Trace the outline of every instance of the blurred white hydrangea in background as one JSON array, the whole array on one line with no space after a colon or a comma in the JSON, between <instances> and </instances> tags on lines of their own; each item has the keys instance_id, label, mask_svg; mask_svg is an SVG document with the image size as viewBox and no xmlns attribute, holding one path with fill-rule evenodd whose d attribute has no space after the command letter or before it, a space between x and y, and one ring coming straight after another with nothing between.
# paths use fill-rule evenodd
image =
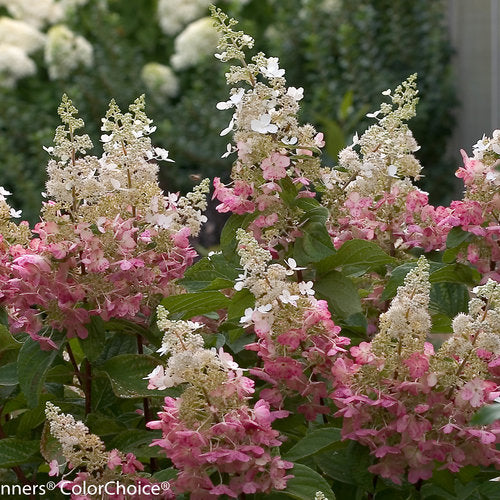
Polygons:
<instances>
[{"instance_id":1,"label":"blurred white hydrangea in background","mask_svg":"<svg viewBox=\"0 0 500 500\"><path fill-rule=\"evenodd\" d=\"M87 0L0 0L0 6L4 7L11 17L4 16L0 18L0 86L12 88L19 79L36 74L36 65L29 55L45 47L45 59L52 61L48 69L51 78L58 78L66 75L80 64L88 65L92 60L92 48L86 40L78 36L67 37L70 32L66 27L66 33L60 30L55 32L59 42L56 43L52 36L48 37L42 31L46 27L63 21L70 12L88 2ZM64 55L68 60L62 61L62 51L61 42L63 38L71 43ZM55 66L66 66L67 70L63 71ZM51 43L51 48L46 46L47 41Z\"/></svg>"},{"instance_id":2,"label":"blurred white hydrangea in background","mask_svg":"<svg viewBox=\"0 0 500 500\"><path fill-rule=\"evenodd\" d=\"M23 50L13 45L0 43L0 85L6 87L11 88L15 86L17 80L24 77L32 75L36 72L36 64L27 55Z\"/></svg>"},{"instance_id":3,"label":"blurred white hydrangea in background","mask_svg":"<svg viewBox=\"0 0 500 500\"><path fill-rule=\"evenodd\" d=\"M43 47L45 40L45 35L29 24L23 21L15 20L8 17L4 16L0 18L0 44L5 44L14 46L29 54Z\"/></svg>"},{"instance_id":4,"label":"blurred white hydrangea in background","mask_svg":"<svg viewBox=\"0 0 500 500\"><path fill-rule=\"evenodd\" d=\"M185 29L175 40L175 52L171 59L171 63L174 69L181 70L194 66L207 57L211 56L215 53L219 39L219 35L214 26L212 19L208 17L204 17L195 21L188 25Z\"/></svg>"},{"instance_id":5,"label":"blurred white hydrangea in background","mask_svg":"<svg viewBox=\"0 0 500 500\"><path fill-rule=\"evenodd\" d=\"M159 0L158 5L158 18L160 26L164 33L171 36L179 33L184 26L190 22L206 14L208 7L211 3L216 3L216 1L206 0Z\"/></svg>"},{"instance_id":6,"label":"blurred white hydrangea in background","mask_svg":"<svg viewBox=\"0 0 500 500\"><path fill-rule=\"evenodd\" d=\"M170 67L156 62L151 62L144 66L141 73L141 78L148 89L157 97L174 97L178 94L179 88L179 83L177 77Z\"/></svg>"},{"instance_id":7,"label":"blurred white hydrangea in background","mask_svg":"<svg viewBox=\"0 0 500 500\"><path fill-rule=\"evenodd\" d=\"M93 49L91 44L84 38L74 33L66 25L57 25L50 28L47 34L47 39L44 56L47 65L50 79L54 79L65 78L80 66L89 67L93 61Z\"/></svg>"},{"instance_id":8,"label":"blurred white hydrangea in background","mask_svg":"<svg viewBox=\"0 0 500 500\"><path fill-rule=\"evenodd\" d=\"M0 0L0 5L5 6L9 14L14 18L25 22L39 29L43 29L46 25L58 22L64 17L64 2L58 2L54 0Z\"/></svg>"}]
</instances>

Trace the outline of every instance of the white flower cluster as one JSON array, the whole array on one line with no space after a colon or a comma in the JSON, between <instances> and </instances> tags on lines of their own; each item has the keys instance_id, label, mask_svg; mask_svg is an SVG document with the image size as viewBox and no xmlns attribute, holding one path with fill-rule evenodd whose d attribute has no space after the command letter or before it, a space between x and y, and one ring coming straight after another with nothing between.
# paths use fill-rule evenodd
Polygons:
<instances>
[{"instance_id":1,"label":"white flower cluster","mask_svg":"<svg viewBox=\"0 0 500 500\"><path fill-rule=\"evenodd\" d=\"M500 283L489 279L487 283L473 289L476 296L470 300L468 314L461 313L455 317L452 324L453 328L453 335L443 343L436 355L434 370L441 375L439 380L451 387L459 387L465 383L477 377L484 377L487 373L487 365L482 356L478 355L478 350L488 353L495 359L500 355Z\"/></svg>"},{"instance_id":2,"label":"white flower cluster","mask_svg":"<svg viewBox=\"0 0 500 500\"><path fill-rule=\"evenodd\" d=\"M214 54L218 43L219 37L217 30L213 27L213 20L209 17L204 17L189 24L181 34L175 39L174 46L175 50L170 62L175 70L183 70L196 65L204 59Z\"/></svg>"},{"instance_id":3,"label":"white flower cluster","mask_svg":"<svg viewBox=\"0 0 500 500\"><path fill-rule=\"evenodd\" d=\"M51 79L62 79L66 78L73 72L82 66L86 68L90 67L93 61L93 49L91 44L83 37L74 33L66 26L61 24L51 27L47 34L47 40L44 53L45 61L48 67L49 75Z\"/></svg>"},{"instance_id":4,"label":"white flower cluster","mask_svg":"<svg viewBox=\"0 0 500 500\"><path fill-rule=\"evenodd\" d=\"M300 282L290 281L288 277L305 268L299 267L293 258L286 259L287 268L279 264L267 264L271 259L270 253L259 245L257 241L251 234L241 228L237 230L238 252L244 273L239 276L235 286L235 290L249 289L256 298L255 308L247 308L240 322L244 327L264 321L269 327L274 323L276 315L282 314L280 311L287 310L291 307L298 310L299 306L307 306L316 304L312 282Z\"/></svg>"},{"instance_id":5,"label":"white flower cluster","mask_svg":"<svg viewBox=\"0 0 500 500\"><path fill-rule=\"evenodd\" d=\"M414 353L423 351L427 335L431 327L431 318L428 310L430 297L429 264L423 255L418 261L416 267L407 274L403 285L398 288L397 293L387 311L380 315L379 330L372 342L372 352L384 362L385 369L390 373L401 372L402 368L401 364L402 360L407 359Z\"/></svg>"},{"instance_id":6,"label":"white flower cluster","mask_svg":"<svg viewBox=\"0 0 500 500\"><path fill-rule=\"evenodd\" d=\"M12 194L1 186L0 187L0 233L3 237L2 243L7 244L26 244L30 238L30 230L29 226L26 222L22 222L19 224L15 223L10 220L12 218L19 218L21 215L21 210L16 210L7 203L6 197Z\"/></svg>"},{"instance_id":7,"label":"white flower cluster","mask_svg":"<svg viewBox=\"0 0 500 500\"><path fill-rule=\"evenodd\" d=\"M397 87L393 94L389 88L382 93L391 98L393 104L383 103L378 111L367 114L368 117L376 119L378 123L371 126L359 139L356 134L353 139L353 144L339 153L339 166L346 170L346 174L341 177L353 178L346 187L348 191L355 191L367 196L372 196L388 187L388 178L400 179L409 178L418 179L422 167L413 154L419 147L405 122L415 116L415 110L418 102L416 84L416 74L409 77L403 84ZM331 181L336 182L336 174ZM355 150L359 148L359 153Z\"/></svg>"},{"instance_id":8,"label":"white flower cluster","mask_svg":"<svg viewBox=\"0 0 500 500\"><path fill-rule=\"evenodd\" d=\"M33 75L36 71L36 65L26 54L23 50L12 45L6 44L0 44L0 85L11 89L19 79Z\"/></svg>"},{"instance_id":9,"label":"white flower cluster","mask_svg":"<svg viewBox=\"0 0 500 500\"><path fill-rule=\"evenodd\" d=\"M4 6L11 17L0 17L0 86L13 87L19 79L35 74L36 70L35 62L28 56L34 52L45 47L45 58L51 78L64 78L80 65L88 66L92 61L92 47L83 37L75 35L65 26L49 31L47 37L42 31L46 26L61 22L71 11L87 2L89 0L0 0L0 6Z\"/></svg>"},{"instance_id":10,"label":"white flower cluster","mask_svg":"<svg viewBox=\"0 0 500 500\"><path fill-rule=\"evenodd\" d=\"M45 39L44 35L34 27L24 21L12 19L8 17L0 17L0 86L10 88L14 86L17 80L27 76L33 75L36 71L36 65L29 55L44 46Z\"/></svg>"},{"instance_id":11,"label":"white flower cluster","mask_svg":"<svg viewBox=\"0 0 500 500\"><path fill-rule=\"evenodd\" d=\"M14 46L29 54L43 47L45 40L45 36L35 28L26 22L12 19L4 16L5 17L0 17L0 44L5 44Z\"/></svg>"},{"instance_id":12,"label":"white flower cluster","mask_svg":"<svg viewBox=\"0 0 500 500\"><path fill-rule=\"evenodd\" d=\"M177 77L170 67L156 62L151 62L144 66L141 72L141 77L144 83L156 98L167 98L174 97L178 94L179 88L179 83Z\"/></svg>"},{"instance_id":13,"label":"white flower cluster","mask_svg":"<svg viewBox=\"0 0 500 500\"><path fill-rule=\"evenodd\" d=\"M175 35L180 32L183 27L187 24L203 15L206 11L211 2L210 0L159 0L157 12L160 26L164 33L168 35Z\"/></svg>"},{"instance_id":14,"label":"white flower cluster","mask_svg":"<svg viewBox=\"0 0 500 500\"><path fill-rule=\"evenodd\" d=\"M159 365L145 378L149 380L148 388L161 390L189 382L192 386L205 387L210 385L210 381L205 380L209 373L217 373L229 370L238 370L238 365L221 348L218 353L215 349L205 349L203 337L195 332L203 326L197 322L179 320L175 321L168 319L168 311L160 304L157 309L158 321L158 327L165 332L161 348L157 351L163 355L170 355L166 366Z\"/></svg>"},{"instance_id":15,"label":"white flower cluster","mask_svg":"<svg viewBox=\"0 0 500 500\"><path fill-rule=\"evenodd\" d=\"M83 465L89 473L103 469L107 464L109 457L109 452L106 452L104 444L98 436L90 433L88 428L80 421L76 421L72 415L61 413L61 409L50 402L46 402L45 414L50 427L50 433L60 442L62 449L62 453L66 460L75 468Z\"/></svg>"},{"instance_id":16,"label":"white flower cluster","mask_svg":"<svg viewBox=\"0 0 500 500\"><path fill-rule=\"evenodd\" d=\"M493 152L497 157L500 156L500 130L496 129L498 130L493 131L491 138L484 136L473 146L473 150L474 158L482 161L488 152Z\"/></svg>"},{"instance_id":17,"label":"white flower cluster","mask_svg":"<svg viewBox=\"0 0 500 500\"><path fill-rule=\"evenodd\" d=\"M9 14L13 17L21 20L39 29L41 29L48 24L52 24L61 20L64 16L65 12L64 7L66 2L53 0L0 0L0 5L5 6Z\"/></svg>"},{"instance_id":18,"label":"white flower cluster","mask_svg":"<svg viewBox=\"0 0 500 500\"><path fill-rule=\"evenodd\" d=\"M21 211L17 211L10 207L8 205L6 201L6 197L12 194L12 193L6 190L0 185L0 219L8 219L11 217L17 218L21 216Z\"/></svg>"},{"instance_id":19,"label":"white flower cluster","mask_svg":"<svg viewBox=\"0 0 500 500\"><path fill-rule=\"evenodd\" d=\"M119 215L127 218L139 216L154 233L163 235L157 243L159 251L165 251L173 241L170 234L183 231L181 238L197 235L206 218L202 213L207 208L206 196L210 188L208 179L203 180L192 192L181 198L174 194L164 195L158 184L158 166L155 160L172 161L165 149L152 146L149 134L157 130L144 112L145 102L144 96L139 97L129 108L129 112L123 114L115 102L111 101L106 117L102 119L102 137L104 154L99 158L85 154L93 145L87 134L79 135L75 132L84 126L83 120L76 117L77 110L65 94L58 110L64 125L57 128L53 147L43 148L54 157L48 164L47 194L56 204L45 204L45 216L50 210L57 219L57 210L70 211L74 220L78 219L96 225L98 230L104 233L103 224Z\"/></svg>"},{"instance_id":20,"label":"white flower cluster","mask_svg":"<svg viewBox=\"0 0 500 500\"><path fill-rule=\"evenodd\" d=\"M409 336L419 338L423 343L431 327L431 322L428 310L430 289L429 274L429 264L425 257L420 257L416 267L407 274L403 285L398 288L396 297L392 301L390 306L387 312L381 314L379 323L380 333L393 339L397 339Z\"/></svg>"}]
</instances>

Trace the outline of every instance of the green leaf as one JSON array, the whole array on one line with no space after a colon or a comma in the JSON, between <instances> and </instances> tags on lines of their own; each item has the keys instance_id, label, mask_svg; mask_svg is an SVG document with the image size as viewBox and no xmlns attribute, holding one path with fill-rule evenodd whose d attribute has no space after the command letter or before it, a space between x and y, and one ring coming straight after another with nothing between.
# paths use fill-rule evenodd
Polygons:
<instances>
[{"instance_id":1,"label":"green leaf","mask_svg":"<svg viewBox=\"0 0 500 500\"><path fill-rule=\"evenodd\" d=\"M330 449L343 447L347 444L341 441L341 430L337 428L329 427L315 429L310 432L290 449L286 453L283 458L287 460L295 462L305 458Z\"/></svg>"},{"instance_id":2,"label":"green leaf","mask_svg":"<svg viewBox=\"0 0 500 500\"><path fill-rule=\"evenodd\" d=\"M319 262L316 266L318 273L323 274L332 270L342 267L345 274L351 274L373 270L385 265L393 264L398 261L386 253L376 244L369 241L357 239L353 239L344 243L337 253Z\"/></svg>"},{"instance_id":3,"label":"green leaf","mask_svg":"<svg viewBox=\"0 0 500 500\"><path fill-rule=\"evenodd\" d=\"M109 447L111 449L115 448L125 453L133 453L139 457L156 457L161 450L161 447L151 447L150 445L153 440L161 438L161 431L151 431L143 429L130 429L120 433L116 437L111 440Z\"/></svg>"},{"instance_id":4,"label":"green leaf","mask_svg":"<svg viewBox=\"0 0 500 500\"><path fill-rule=\"evenodd\" d=\"M254 213L241 215L235 214L231 215L224 226L221 233L220 240L220 246L225 257L230 260L235 256L237 244L236 235L237 228L242 228L246 229L249 224L258 216L259 212L255 211Z\"/></svg>"},{"instance_id":5,"label":"green leaf","mask_svg":"<svg viewBox=\"0 0 500 500\"><path fill-rule=\"evenodd\" d=\"M484 406L479 410L474 415L471 420L471 424L476 425L488 425L492 423L497 420L500 420L500 403L496 403Z\"/></svg>"},{"instance_id":6,"label":"green leaf","mask_svg":"<svg viewBox=\"0 0 500 500\"><path fill-rule=\"evenodd\" d=\"M205 257L201 259L188 269L184 274L184 278L179 281L182 285L186 287L188 291L215 290L232 287L239 273L236 265L227 261L223 255L219 254L214 254L209 257Z\"/></svg>"},{"instance_id":7,"label":"green leaf","mask_svg":"<svg viewBox=\"0 0 500 500\"><path fill-rule=\"evenodd\" d=\"M303 235L295 240L293 257L301 265L306 265L311 262L317 262L322 260L335 253L331 238L326 228L326 221L329 215L328 210L320 205L317 200L309 198L301 198L296 201L296 206L304 211L301 228Z\"/></svg>"},{"instance_id":8,"label":"green leaf","mask_svg":"<svg viewBox=\"0 0 500 500\"><path fill-rule=\"evenodd\" d=\"M102 353L106 342L106 332L104 326L104 321L99 317L93 316L90 323L86 325L88 336L84 339L80 339L80 345L87 359L92 363L96 361Z\"/></svg>"},{"instance_id":9,"label":"green leaf","mask_svg":"<svg viewBox=\"0 0 500 500\"><path fill-rule=\"evenodd\" d=\"M91 413L87 415L85 422L89 428L91 432L101 437L119 433L126 430L126 426L115 418L112 418L101 414L95 413Z\"/></svg>"},{"instance_id":10,"label":"green leaf","mask_svg":"<svg viewBox=\"0 0 500 500\"><path fill-rule=\"evenodd\" d=\"M230 299L218 291L204 291L202 292L195 292L167 297L161 300L161 304L167 309L170 314L175 314L182 319L188 319L196 316L226 308L230 305Z\"/></svg>"},{"instance_id":11,"label":"green leaf","mask_svg":"<svg viewBox=\"0 0 500 500\"><path fill-rule=\"evenodd\" d=\"M43 458L49 463L53 460L57 460L59 464L63 464L67 462L62 452L62 448L61 444L50 432L50 424L46 421L43 429L41 438L40 443L40 452Z\"/></svg>"},{"instance_id":12,"label":"green leaf","mask_svg":"<svg viewBox=\"0 0 500 500\"><path fill-rule=\"evenodd\" d=\"M285 204L291 207L296 204L296 198L298 193L297 188L289 177L282 178L278 182L281 188L281 192L279 194L280 198L285 202Z\"/></svg>"},{"instance_id":13,"label":"green leaf","mask_svg":"<svg viewBox=\"0 0 500 500\"><path fill-rule=\"evenodd\" d=\"M46 419L45 415L45 411L46 401L48 401L54 396L47 394L43 394L40 399L40 403L37 407L30 410L24 412L21 416L19 420L19 424L15 434L19 438L28 437L31 431L42 424Z\"/></svg>"},{"instance_id":14,"label":"green leaf","mask_svg":"<svg viewBox=\"0 0 500 500\"><path fill-rule=\"evenodd\" d=\"M179 471L176 469L172 467L156 472L153 476L157 481L162 482L169 481L176 478Z\"/></svg>"},{"instance_id":15,"label":"green leaf","mask_svg":"<svg viewBox=\"0 0 500 500\"><path fill-rule=\"evenodd\" d=\"M453 264L445 265L432 271L430 274L430 283L437 282L460 283L471 285L476 285L481 280L481 274L475 269L470 266L459 263L455 263Z\"/></svg>"},{"instance_id":16,"label":"green leaf","mask_svg":"<svg viewBox=\"0 0 500 500\"><path fill-rule=\"evenodd\" d=\"M158 359L152 356L141 354L124 354L113 357L98 367L107 374L110 379L114 394L121 398L134 398L152 396L162 397L167 396L177 396L181 392L179 388L173 388L161 391L147 389L148 382L144 378L156 368L160 364Z\"/></svg>"},{"instance_id":17,"label":"green leaf","mask_svg":"<svg viewBox=\"0 0 500 500\"><path fill-rule=\"evenodd\" d=\"M22 342L17 342L4 324L0 324L0 353L7 350L12 349L19 349L23 345Z\"/></svg>"},{"instance_id":18,"label":"green leaf","mask_svg":"<svg viewBox=\"0 0 500 500\"><path fill-rule=\"evenodd\" d=\"M245 309L249 308L253 308L255 304L255 298L253 294L247 289L243 289L236 292L230 300L228 308L228 321L235 321L238 325L240 320L244 313Z\"/></svg>"},{"instance_id":19,"label":"green leaf","mask_svg":"<svg viewBox=\"0 0 500 500\"><path fill-rule=\"evenodd\" d=\"M74 371L70 364L58 364L51 367L47 373L46 382L51 383L66 384L71 385L73 379Z\"/></svg>"},{"instance_id":20,"label":"green leaf","mask_svg":"<svg viewBox=\"0 0 500 500\"><path fill-rule=\"evenodd\" d=\"M465 231L459 227L453 227L449 232L447 236L446 246L448 249L455 248L465 242L469 241L473 238L473 234L469 232Z\"/></svg>"},{"instance_id":21,"label":"green leaf","mask_svg":"<svg viewBox=\"0 0 500 500\"><path fill-rule=\"evenodd\" d=\"M362 312L361 302L356 288L351 279L340 272L336 271L331 271L315 282L314 290L327 300L330 307L340 317L345 318Z\"/></svg>"},{"instance_id":22,"label":"green leaf","mask_svg":"<svg viewBox=\"0 0 500 500\"><path fill-rule=\"evenodd\" d=\"M456 500L457 497L453 494L451 494L447 491L440 487L434 484L430 483L423 484L420 492L422 500L426 500L427 499L432 500L436 499L443 500Z\"/></svg>"},{"instance_id":23,"label":"green leaf","mask_svg":"<svg viewBox=\"0 0 500 500\"><path fill-rule=\"evenodd\" d=\"M32 408L38 406L38 400L44 384L47 373L58 352L56 351L45 351L41 350L39 343L29 338L28 338L20 349L18 360L18 374L20 386L26 398L28 406Z\"/></svg>"},{"instance_id":24,"label":"green leaf","mask_svg":"<svg viewBox=\"0 0 500 500\"><path fill-rule=\"evenodd\" d=\"M313 500L317 491L322 491L328 500L335 500L335 495L327 481L319 474L314 470L302 464L295 464L292 470L288 471L289 474L294 474L293 478L288 480L286 489L280 492L281 493L289 497L299 500Z\"/></svg>"},{"instance_id":25,"label":"green leaf","mask_svg":"<svg viewBox=\"0 0 500 500\"><path fill-rule=\"evenodd\" d=\"M489 500L500 500L500 482L496 481L487 481L479 486L479 491L483 496Z\"/></svg>"},{"instance_id":26,"label":"green leaf","mask_svg":"<svg viewBox=\"0 0 500 500\"><path fill-rule=\"evenodd\" d=\"M469 294L468 290L466 286L458 283L433 283L431 287L429 311L444 314L453 319L459 312L467 312L468 308Z\"/></svg>"},{"instance_id":27,"label":"green leaf","mask_svg":"<svg viewBox=\"0 0 500 500\"><path fill-rule=\"evenodd\" d=\"M318 455L313 458L315 462L323 472L335 480L345 483L364 487L366 490L371 491L373 487L372 480L373 476L368 470L372 460L369 454L369 450L365 447L354 441L350 441L347 447Z\"/></svg>"},{"instance_id":28,"label":"green leaf","mask_svg":"<svg viewBox=\"0 0 500 500\"><path fill-rule=\"evenodd\" d=\"M39 452L39 441L29 441L13 438L0 439L0 468L8 468L28 462Z\"/></svg>"},{"instance_id":29,"label":"green leaf","mask_svg":"<svg viewBox=\"0 0 500 500\"><path fill-rule=\"evenodd\" d=\"M17 362L12 362L0 367L0 386L14 386L19 383L18 379L17 368Z\"/></svg>"}]
</instances>

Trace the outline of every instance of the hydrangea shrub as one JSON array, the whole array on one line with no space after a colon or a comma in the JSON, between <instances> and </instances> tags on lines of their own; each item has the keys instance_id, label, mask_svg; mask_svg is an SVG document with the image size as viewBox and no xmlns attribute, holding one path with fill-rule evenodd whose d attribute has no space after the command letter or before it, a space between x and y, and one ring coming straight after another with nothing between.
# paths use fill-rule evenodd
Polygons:
<instances>
[{"instance_id":1,"label":"hydrangea shrub","mask_svg":"<svg viewBox=\"0 0 500 500\"><path fill-rule=\"evenodd\" d=\"M52 494L79 499L107 498L253 498L339 499L428 498L497 498L499 455L500 282L499 278L500 134L482 138L455 174L465 182L464 197L445 207L430 205L427 194L414 185L423 168L413 154L419 148L406 121L414 116L418 100L415 74L384 96L389 100L369 116L376 123L340 153L337 167L322 165L323 134L296 118L304 89L288 86L278 59L259 53L246 59L255 42L219 9L211 8L219 36L218 60L235 63L228 68L229 99L215 104L220 111L233 113L221 135L233 134L224 155L234 157L230 183L212 179L219 212L231 214L222 232L219 251L201 257L190 243L203 224L210 181L205 179L186 196L161 191L158 182L158 162L172 162L167 151L151 144L155 128L145 112L144 96L136 99L124 113L113 100L101 124L103 152L99 157L88 154L93 145L71 100L64 95L59 111L62 122L50 147L45 199L36 226L12 220L22 215L7 203L8 191L0 189L0 303L3 309L0 331L0 465L3 482L32 487L56 478L58 490ZM117 485L132 487L124 494Z\"/></svg>"}]
</instances>

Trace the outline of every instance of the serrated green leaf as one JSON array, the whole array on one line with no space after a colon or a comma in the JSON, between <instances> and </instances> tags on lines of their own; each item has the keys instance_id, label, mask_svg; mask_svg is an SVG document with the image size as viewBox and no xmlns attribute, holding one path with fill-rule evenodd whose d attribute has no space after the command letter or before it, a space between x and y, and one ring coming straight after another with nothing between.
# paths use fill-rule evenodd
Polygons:
<instances>
[{"instance_id":1,"label":"serrated green leaf","mask_svg":"<svg viewBox=\"0 0 500 500\"><path fill-rule=\"evenodd\" d=\"M205 257L201 259L186 271L183 278L179 281L188 291L215 290L232 287L239 273L236 265L227 261L223 255L219 254L214 254L209 257Z\"/></svg>"},{"instance_id":2,"label":"serrated green leaf","mask_svg":"<svg viewBox=\"0 0 500 500\"><path fill-rule=\"evenodd\" d=\"M445 500L456 500L457 497L455 495L451 494L442 488L434 484L430 483L425 483L421 488L421 492L420 492L422 500L426 500L427 499L432 500L436 499Z\"/></svg>"},{"instance_id":3,"label":"serrated green leaf","mask_svg":"<svg viewBox=\"0 0 500 500\"><path fill-rule=\"evenodd\" d=\"M44 384L47 373L58 352L56 351L45 351L41 350L39 343L29 338L25 342L20 350L18 360L18 375L20 387L26 398L28 406L32 408L38 406L38 400Z\"/></svg>"},{"instance_id":4,"label":"serrated green leaf","mask_svg":"<svg viewBox=\"0 0 500 500\"><path fill-rule=\"evenodd\" d=\"M473 234L469 232L465 231L459 227L453 227L449 232L447 236L446 245L447 249L455 248L465 242L469 241L473 238Z\"/></svg>"},{"instance_id":5,"label":"serrated green leaf","mask_svg":"<svg viewBox=\"0 0 500 500\"><path fill-rule=\"evenodd\" d=\"M226 308L230 305L230 299L218 291L204 291L202 292L195 292L167 297L162 299L161 304L168 310L170 314L175 314L184 319L188 319L196 316Z\"/></svg>"},{"instance_id":6,"label":"serrated green leaf","mask_svg":"<svg viewBox=\"0 0 500 500\"><path fill-rule=\"evenodd\" d=\"M98 368L108 375L115 395L121 398L133 398L153 396L159 397L172 396L178 396L181 391L178 387L165 390L151 390L147 389L148 382L144 378L156 368L159 364L158 359L148 355L142 354L122 354L114 357L108 360Z\"/></svg>"},{"instance_id":7,"label":"serrated green leaf","mask_svg":"<svg viewBox=\"0 0 500 500\"><path fill-rule=\"evenodd\" d=\"M475 286L481 280L481 274L475 269L466 265L458 263L454 263L437 268L430 273L430 283L437 282L462 283Z\"/></svg>"},{"instance_id":8,"label":"serrated green leaf","mask_svg":"<svg viewBox=\"0 0 500 500\"><path fill-rule=\"evenodd\" d=\"M333 255L319 262L315 266L319 274L323 274L328 272L337 268L342 268L345 274L364 272L378 268L382 266L397 263L396 259L390 256L381 249L379 245L369 241L357 239L353 239L345 242L339 250Z\"/></svg>"},{"instance_id":9,"label":"serrated green leaf","mask_svg":"<svg viewBox=\"0 0 500 500\"><path fill-rule=\"evenodd\" d=\"M46 380L47 384L48 383L71 384L74 374L73 368L68 364L58 364L51 367L47 373Z\"/></svg>"},{"instance_id":10,"label":"serrated green leaf","mask_svg":"<svg viewBox=\"0 0 500 500\"><path fill-rule=\"evenodd\" d=\"M320 453L329 449L345 447L346 443L341 441L341 430L337 428L329 427L314 429L305 436L289 450L286 453L283 458L289 461L295 462L307 457Z\"/></svg>"},{"instance_id":11,"label":"serrated green leaf","mask_svg":"<svg viewBox=\"0 0 500 500\"><path fill-rule=\"evenodd\" d=\"M43 394L40 398L40 402L38 406L30 410L24 412L19 418L19 423L16 432L16 436L19 438L24 438L28 437L31 431L42 424L46 420L45 413L45 409L46 401L48 401L54 396L47 394Z\"/></svg>"},{"instance_id":12,"label":"serrated green leaf","mask_svg":"<svg viewBox=\"0 0 500 500\"><path fill-rule=\"evenodd\" d=\"M496 481L487 481L479 486L478 492L489 500L500 500L500 482Z\"/></svg>"},{"instance_id":13,"label":"serrated green leaf","mask_svg":"<svg viewBox=\"0 0 500 500\"><path fill-rule=\"evenodd\" d=\"M459 312L467 312L468 308L469 294L467 287L459 283L432 283L431 288L429 309L430 311L446 315L451 318L454 318Z\"/></svg>"},{"instance_id":14,"label":"serrated green leaf","mask_svg":"<svg viewBox=\"0 0 500 500\"><path fill-rule=\"evenodd\" d=\"M280 198L284 201L286 205L290 206L294 206L296 202L296 198L298 193L297 188L289 177L282 178L278 182L281 188L281 192L279 194Z\"/></svg>"},{"instance_id":15,"label":"serrated green leaf","mask_svg":"<svg viewBox=\"0 0 500 500\"><path fill-rule=\"evenodd\" d=\"M327 481L319 474L314 470L302 464L295 463L292 470L288 471L289 474L293 474L293 478L288 480L287 483L286 489L280 492L281 493L289 497L299 500L313 500L317 491L322 491L325 496L328 500L335 500L335 495Z\"/></svg>"},{"instance_id":16,"label":"serrated green leaf","mask_svg":"<svg viewBox=\"0 0 500 500\"><path fill-rule=\"evenodd\" d=\"M452 318L444 314L436 313L431 316L432 324L431 333L452 333Z\"/></svg>"},{"instance_id":17,"label":"serrated green leaf","mask_svg":"<svg viewBox=\"0 0 500 500\"><path fill-rule=\"evenodd\" d=\"M15 466L20 465L29 461L39 452L39 441L29 441L13 438L0 439L0 468L9 468Z\"/></svg>"},{"instance_id":18,"label":"serrated green leaf","mask_svg":"<svg viewBox=\"0 0 500 500\"><path fill-rule=\"evenodd\" d=\"M314 287L315 291L328 301L328 304L335 313L343 319L362 312L361 302L356 288L351 279L340 272L336 271L330 271L315 282Z\"/></svg>"}]
</instances>

